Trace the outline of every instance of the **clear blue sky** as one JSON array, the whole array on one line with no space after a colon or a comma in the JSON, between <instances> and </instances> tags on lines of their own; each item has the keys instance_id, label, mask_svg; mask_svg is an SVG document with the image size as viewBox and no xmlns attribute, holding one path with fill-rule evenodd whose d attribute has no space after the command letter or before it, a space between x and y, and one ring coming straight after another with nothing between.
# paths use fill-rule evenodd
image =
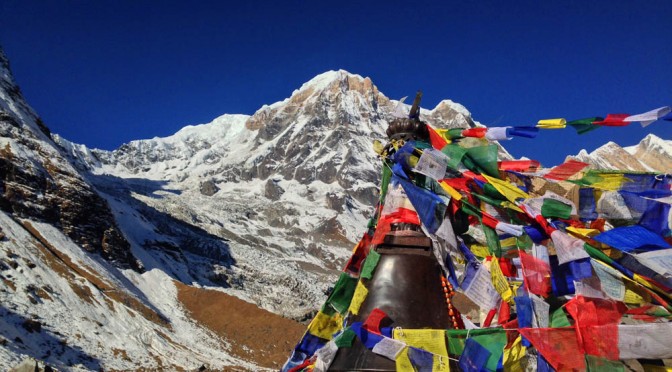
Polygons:
<instances>
[{"instance_id":1,"label":"clear blue sky","mask_svg":"<svg viewBox=\"0 0 672 372\"><path fill-rule=\"evenodd\" d=\"M569 120L612 113L638 113L672 103L672 1L402 1L203 1L85 0L50 1L2 0L0 4L0 43L10 59L16 80L30 103L53 131L75 142L110 150L130 140L170 135L187 124L205 123L224 113L253 114L260 106L284 99L309 78L328 70L343 69L371 78L383 93L394 99L424 90L423 107L431 108L445 97L467 106L475 119L487 125L530 125L543 118L563 117ZM603 128L580 137L571 129L544 132L538 139L515 139L504 144L516 156L527 156L552 166L582 148L592 150L610 139L622 145L633 145L650 132L672 140L672 122L658 122L646 128L633 124L626 128Z\"/></svg>"}]
</instances>

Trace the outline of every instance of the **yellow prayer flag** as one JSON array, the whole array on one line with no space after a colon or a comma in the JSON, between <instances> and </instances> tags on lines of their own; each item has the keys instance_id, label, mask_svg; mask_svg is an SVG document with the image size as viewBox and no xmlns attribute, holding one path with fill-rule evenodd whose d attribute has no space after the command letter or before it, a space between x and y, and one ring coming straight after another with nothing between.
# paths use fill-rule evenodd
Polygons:
<instances>
[{"instance_id":1,"label":"yellow prayer flag","mask_svg":"<svg viewBox=\"0 0 672 372\"><path fill-rule=\"evenodd\" d=\"M525 369L522 363L526 354L526 348L522 344L522 336L518 336L509 349L504 349L503 356L503 363L504 371L509 372L523 372Z\"/></svg>"},{"instance_id":2,"label":"yellow prayer flag","mask_svg":"<svg viewBox=\"0 0 672 372\"><path fill-rule=\"evenodd\" d=\"M337 311L332 317L320 311L311 322L308 327L308 332L313 335L328 340L332 338L333 334L341 330L343 321L342 317Z\"/></svg>"},{"instance_id":3,"label":"yellow prayer flag","mask_svg":"<svg viewBox=\"0 0 672 372\"><path fill-rule=\"evenodd\" d=\"M408 345L417 348L430 352L434 354L432 371L437 372L449 372L448 355L445 340L445 330L417 329L394 329L393 336L394 339L404 342ZM396 360L396 365L397 371L415 371L408 357L408 348L405 348L399 355ZM442 361L436 356L442 356Z\"/></svg>"},{"instance_id":4,"label":"yellow prayer flag","mask_svg":"<svg viewBox=\"0 0 672 372\"><path fill-rule=\"evenodd\" d=\"M470 251L476 256L482 258L484 258L491 255L491 254L488 247L483 245L478 244L474 244L470 246L469 247Z\"/></svg>"},{"instance_id":5,"label":"yellow prayer flag","mask_svg":"<svg viewBox=\"0 0 672 372\"><path fill-rule=\"evenodd\" d=\"M446 183L442 182L438 182L444 190L445 191L453 198L457 200L461 200L462 199L462 195L454 188Z\"/></svg>"},{"instance_id":6,"label":"yellow prayer flag","mask_svg":"<svg viewBox=\"0 0 672 372\"><path fill-rule=\"evenodd\" d=\"M512 303L513 296L513 292L512 292L508 282L501 269L497 258L493 257L490 267L491 279L494 286L497 291L501 296L503 300L507 302Z\"/></svg>"},{"instance_id":7,"label":"yellow prayer flag","mask_svg":"<svg viewBox=\"0 0 672 372\"><path fill-rule=\"evenodd\" d=\"M501 180L487 175L486 174L482 174L483 177L501 194L511 202L515 203L517 199L521 198L526 199L530 197L527 193L523 191L510 182Z\"/></svg>"},{"instance_id":8,"label":"yellow prayer flag","mask_svg":"<svg viewBox=\"0 0 672 372\"><path fill-rule=\"evenodd\" d=\"M348 311L354 315L358 315L360 307L366 298L368 294L368 290L363 284L361 280L358 282L350 304Z\"/></svg>"},{"instance_id":9,"label":"yellow prayer flag","mask_svg":"<svg viewBox=\"0 0 672 372\"><path fill-rule=\"evenodd\" d=\"M573 234L578 235L584 237L589 237L589 238L596 235L600 233L600 231L596 229L577 228L572 226L568 226L565 230L572 232Z\"/></svg>"},{"instance_id":10,"label":"yellow prayer flag","mask_svg":"<svg viewBox=\"0 0 672 372\"><path fill-rule=\"evenodd\" d=\"M598 175L600 179L596 182L590 184L590 187L601 190L611 191L615 191L619 190L624 182L631 181L622 174L618 173L610 174L606 173L602 173Z\"/></svg>"},{"instance_id":11,"label":"yellow prayer flag","mask_svg":"<svg viewBox=\"0 0 672 372\"><path fill-rule=\"evenodd\" d=\"M566 124L566 120L563 118L557 118L555 119L547 119L539 120L537 124L538 129L539 128L550 129L560 129L565 128Z\"/></svg>"},{"instance_id":12,"label":"yellow prayer flag","mask_svg":"<svg viewBox=\"0 0 672 372\"><path fill-rule=\"evenodd\" d=\"M624 298L623 302L627 304L631 304L640 305L644 303L645 302L644 298L635 292L629 289L626 289Z\"/></svg>"}]
</instances>

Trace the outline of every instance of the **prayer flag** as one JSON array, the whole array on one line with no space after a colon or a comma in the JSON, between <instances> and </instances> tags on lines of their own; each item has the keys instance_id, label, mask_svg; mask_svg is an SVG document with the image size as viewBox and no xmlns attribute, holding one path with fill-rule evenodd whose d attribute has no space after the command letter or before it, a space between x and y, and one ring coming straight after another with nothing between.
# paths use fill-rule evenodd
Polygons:
<instances>
[{"instance_id":1,"label":"prayer flag","mask_svg":"<svg viewBox=\"0 0 672 372\"><path fill-rule=\"evenodd\" d=\"M539 132L539 128L531 126L518 126L514 127L509 127L507 130L507 136L516 136L526 138L535 138Z\"/></svg>"},{"instance_id":2,"label":"prayer flag","mask_svg":"<svg viewBox=\"0 0 672 372\"><path fill-rule=\"evenodd\" d=\"M485 135L488 129L487 127L478 127L474 128L464 129L462 132L462 136L467 137L483 138Z\"/></svg>"},{"instance_id":3,"label":"prayer flag","mask_svg":"<svg viewBox=\"0 0 672 372\"><path fill-rule=\"evenodd\" d=\"M550 265L543 261L529 255L523 251L519 252L521 262L525 286L529 292L547 298L551 291L550 274L551 274Z\"/></svg>"},{"instance_id":4,"label":"prayer flag","mask_svg":"<svg viewBox=\"0 0 672 372\"><path fill-rule=\"evenodd\" d=\"M558 258L559 264L563 264L572 261L590 257L583 247L584 242L561 231L557 230L552 232L551 236Z\"/></svg>"},{"instance_id":5,"label":"prayer flag","mask_svg":"<svg viewBox=\"0 0 672 372\"><path fill-rule=\"evenodd\" d=\"M609 126L627 126L631 122L624 120L631 115L627 114L608 114L606 118L601 121L596 121L592 123L596 125Z\"/></svg>"},{"instance_id":6,"label":"prayer flag","mask_svg":"<svg viewBox=\"0 0 672 372\"><path fill-rule=\"evenodd\" d=\"M672 109L668 106L664 106L644 113L630 116L626 117L623 121L632 122L640 122L643 128L647 126L668 114L672 111Z\"/></svg>"},{"instance_id":7,"label":"prayer flag","mask_svg":"<svg viewBox=\"0 0 672 372\"><path fill-rule=\"evenodd\" d=\"M576 333L573 328L519 328L521 335L528 339L531 343L548 362L557 370L569 370L574 369L581 370L585 369L584 353L577 340Z\"/></svg>"},{"instance_id":8,"label":"prayer flag","mask_svg":"<svg viewBox=\"0 0 672 372\"><path fill-rule=\"evenodd\" d=\"M672 327L672 323L648 323L650 324L627 325L618 325L618 347L620 359L633 359L637 358L650 359L659 359L672 358Z\"/></svg>"},{"instance_id":9,"label":"prayer flag","mask_svg":"<svg viewBox=\"0 0 672 372\"><path fill-rule=\"evenodd\" d=\"M394 177L402 186L418 215L423 224L432 235L437 231L443 220L446 209L446 205L440 197L428 190L415 186L412 182L396 177Z\"/></svg>"},{"instance_id":10,"label":"prayer flag","mask_svg":"<svg viewBox=\"0 0 672 372\"><path fill-rule=\"evenodd\" d=\"M565 180L569 178L583 169L589 165L588 163L581 162L574 160L569 160L564 163L551 169L552 170L543 177L545 178L555 180Z\"/></svg>"},{"instance_id":11,"label":"prayer flag","mask_svg":"<svg viewBox=\"0 0 672 372\"><path fill-rule=\"evenodd\" d=\"M356 287L358 280L345 273L341 273L335 285L333 290L326 303L332 306L337 311L342 314L345 314L349 306Z\"/></svg>"},{"instance_id":12,"label":"prayer flag","mask_svg":"<svg viewBox=\"0 0 672 372\"><path fill-rule=\"evenodd\" d=\"M539 120L537 124L538 129L539 128L548 129L560 129L565 128L566 124L566 120L562 118L558 118L556 119L547 119Z\"/></svg>"},{"instance_id":13,"label":"prayer flag","mask_svg":"<svg viewBox=\"0 0 672 372\"><path fill-rule=\"evenodd\" d=\"M603 121L605 119L601 117L593 117L571 121L566 124L572 126L576 130L578 134L584 134L593 130L600 128L592 123Z\"/></svg>"},{"instance_id":14,"label":"prayer flag","mask_svg":"<svg viewBox=\"0 0 672 372\"><path fill-rule=\"evenodd\" d=\"M433 148L440 151L443 147L447 145L447 141L439 134L435 131L435 129L428 125L426 126L429 132L430 142Z\"/></svg>"},{"instance_id":15,"label":"prayer flag","mask_svg":"<svg viewBox=\"0 0 672 372\"><path fill-rule=\"evenodd\" d=\"M336 313L332 316L327 315L320 310L315 317L311 322L308 327L308 332L315 336L319 337L323 339L331 339L333 335L341 329L343 320L342 316L338 313Z\"/></svg>"},{"instance_id":16,"label":"prayer flag","mask_svg":"<svg viewBox=\"0 0 672 372\"><path fill-rule=\"evenodd\" d=\"M458 361L461 371L472 372L481 372L486 370L485 365L491 354L487 349L480 344L473 338L466 339L464 350Z\"/></svg>"},{"instance_id":17,"label":"prayer flag","mask_svg":"<svg viewBox=\"0 0 672 372\"><path fill-rule=\"evenodd\" d=\"M511 127L489 127L485 135L485 138L492 141L508 140L512 138L509 134L508 136L508 129Z\"/></svg>"},{"instance_id":18,"label":"prayer flag","mask_svg":"<svg viewBox=\"0 0 672 372\"><path fill-rule=\"evenodd\" d=\"M661 236L639 225L632 225L634 226L619 227L609 230L598 235L592 239L625 252L642 251L649 251L667 248L671 248L670 244L665 241Z\"/></svg>"}]
</instances>

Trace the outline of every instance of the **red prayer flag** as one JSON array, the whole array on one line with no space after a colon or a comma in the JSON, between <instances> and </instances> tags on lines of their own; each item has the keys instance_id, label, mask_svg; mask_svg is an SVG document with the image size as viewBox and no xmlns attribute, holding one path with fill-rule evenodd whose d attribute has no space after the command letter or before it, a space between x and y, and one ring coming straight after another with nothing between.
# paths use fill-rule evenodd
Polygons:
<instances>
[{"instance_id":1,"label":"red prayer flag","mask_svg":"<svg viewBox=\"0 0 672 372\"><path fill-rule=\"evenodd\" d=\"M370 314L367 318L362 327L366 330L370 332L375 333L380 335L381 333L380 326L382 322L387 316L385 312L378 308L375 308Z\"/></svg>"},{"instance_id":2,"label":"red prayer flag","mask_svg":"<svg viewBox=\"0 0 672 372\"><path fill-rule=\"evenodd\" d=\"M555 370L585 370L584 352L577 340L574 328L519 328L520 334L530 341L538 351Z\"/></svg>"},{"instance_id":3,"label":"red prayer flag","mask_svg":"<svg viewBox=\"0 0 672 372\"><path fill-rule=\"evenodd\" d=\"M448 144L446 140L437 133L431 126L427 125L428 130L429 132L430 142L432 146L433 147L438 150L442 150L444 146Z\"/></svg>"},{"instance_id":4,"label":"red prayer flag","mask_svg":"<svg viewBox=\"0 0 672 372\"><path fill-rule=\"evenodd\" d=\"M631 115L629 114L608 114L606 118L604 120L600 121L594 121L593 123L594 125L611 126L626 126L630 124L630 122L624 121L624 119Z\"/></svg>"},{"instance_id":5,"label":"red prayer flag","mask_svg":"<svg viewBox=\"0 0 672 372\"><path fill-rule=\"evenodd\" d=\"M583 296L576 296L565 305L565 308L575 321L575 325L577 332L578 340L583 346L586 353L612 360L618 360L619 356L618 349L618 325L622 316L627 310L626 306L621 302L595 298L587 298Z\"/></svg>"},{"instance_id":6,"label":"red prayer flag","mask_svg":"<svg viewBox=\"0 0 672 372\"><path fill-rule=\"evenodd\" d=\"M377 225L371 244L377 245L382 243L385 237L391 230L391 224L400 223L406 223L418 225L421 224L417 213L413 210L405 208L399 208L391 213L385 215L380 218Z\"/></svg>"},{"instance_id":7,"label":"red prayer flag","mask_svg":"<svg viewBox=\"0 0 672 372\"><path fill-rule=\"evenodd\" d=\"M527 171L536 171L540 167L540 163L535 160L507 160L498 162L498 168L503 171L514 171L518 172Z\"/></svg>"},{"instance_id":8,"label":"red prayer flag","mask_svg":"<svg viewBox=\"0 0 672 372\"><path fill-rule=\"evenodd\" d=\"M368 233L365 233L362 238L358 243L354 250L354 252L345 266L344 271L350 273L354 275L358 275L360 271L361 265L368 255L372 238Z\"/></svg>"},{"instance_id":9,"label":"red prayer flag","mask_svg":"<svg viewBox=\"0 0 672 372\"><path fill-rule=\"evenodd\" d=\"M465 137L472 137L481 138L485 137L488 128L484 127L479 127L477 128L472 128L466 129L462 131L462 135Z\"/></svg>"},{"instance_id":10,"label":"red prayer flag","mask_svg":"<svg viewBox=\"0 0 672 372\"><path fill-rule=\"evenodd\" d=\"M504 324L510 320L510 305L505 301L501 301L498 317L498 322L499 326Z\"/></svg>"},{"instance_id":11,"label":"red prayer flag","mask_svg":"<svg viewBox=\"0 0 672 372\"><path fill-rule=\"evenodd\" d=\"M618 337L618 324L610 324L608 325L581 327L579 329L583 343L583 347L586 354L602 357L611 360L619 360Z\"/></svg>"},{"instance_id":12,"label":"red prayer flag","mask_svg":"<svg viewBox=\"0 0 672 372\"><path fill-rule=\"evenodd\" d=\"M549 173L544 176L544 178L555 180L565 180L577 173L589 165L589 164L573 160L569 160L564 163L551 169Z\"/></svg>"},{"instance_id":13,"label":"red prayer flag","mask_svg":"<svg viewBox=\"0 0 672 372\"><path fill-rule=\"evenodd\" d=\"M529 292L544 297L549 297L551 290L551 269L549 264L528 254L523 251L519 251L522 268L524 283Z\"/></svg>"}]
</instances>

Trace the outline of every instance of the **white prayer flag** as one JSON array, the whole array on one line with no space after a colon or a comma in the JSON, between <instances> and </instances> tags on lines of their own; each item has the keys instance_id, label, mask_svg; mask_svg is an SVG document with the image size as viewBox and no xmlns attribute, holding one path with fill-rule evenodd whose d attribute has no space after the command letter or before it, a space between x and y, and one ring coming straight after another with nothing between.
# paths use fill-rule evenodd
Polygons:
<instances>
[{"instance_id":1,"label":"white prayer flag","mask_svg":"<svg viewBox=\"0 0 672 372\"><path fill-rule=\"evenodd\" d=\"M492 281L490 272L486 269L484 265L480 265L472 280L467 288L462 291L468 297L483 310L487 312L496 306L500 297L493 284Z\"/></svg>"},{"instance_id":2,"label":"white prayer flag","mask_svg":"<svg viewBox=\"0 0 672 372\"><path fill-rule=\"evenodd\" d=\"M402 98L398 101L398 102L393 113L393 116L397 118L406 118L408 117L408 113L404 112L404 108L405 108L404 102L407 98L407 96L406 96Z\"/></svg>"},{"instance_id":3,"label":"white prayer flag","mask_svg":"<svg viewBox=\"0 0 672 372\"><path fill-rule=\"evenodd\" d=\"M511 136L507 136L507 129L511 127L489 127L486 132L485 137L486 139L491 140L509 140L513 138Z\"/></svg>"},{"instance_id":4,"label":"white prayer flag","mask_svg":"<svg viewBox=\"0 0 672 372\"><path fill-rule=\"evenodd\" d=\"M624 119L625 122L640 122L641 126L645 127L671 112L672 110L669 106L665 106L643 113L629 116Z\"/></svg>"},{"instance_id":5,"label":"white prayer flag","mask_svg":"<svg viewBox=\"0 0 672 372\"><path fill-rule=\"evenodd\" d=\"M313 370L315 372L324 372L328 371L329 367L333 361L338 350L338 347L335 343L333 339L324 346L315 352L316 358L315 366Z\"/></svg>"},{"instance_id":6,"label":"white prayer flag","mask_svg":"<svg viewBox=\"0 0 672 372\"><path fill-rule=\"evenodd\" d=\"M403 350L407 346L404 342L390 338L385 337L373 347L372 351L375 353L385 357L392 360L396 360L398 356Z\"/></svg>"},{"instance_id":7,"label":"white prayer flag","mask_svg":"<svg viewBox=\"0 0 672 372\"><path fill-rule=\"evenodd\" d=\"M551 235L552 240L558 257L559 264L563 264L572 261L589 257L588 253L584 250L584 242L577 238L571 236L559 230L555 230Z\"/></svg>"},{"instance_id":8,"label":"white prayer flag","mask_svg":"<svg viewBox=\"0 0 672 372\"><path fill-rule=\"evenodd\" d=\"M624 301L626 289L620 274L618 271L595 260L591 260L591 264L600 281L602 291L609 297L615 300Z\"/></svg>"},{"instance_id":9,"label":"white prayer flag","mask_svg":"<svg viewBox=\"0 0 672 372\"><path fill-rule=\"evenodd\" d=\"M641 358L648 359L661 359L672 358L672 327L672 323L648 323L650 324L628 325L618 325L618 337L619 359L637 359Z\"/></svg>"},{"instance_id":10,"label":"white prayer flag","mask_svg":"<svg viewBox=\"0 0 672 372\"><path fill-rule=\"evenodd\" d=\"M447 168L449 159L444 153L433 148L425 148L417 164L414 169L414 171L425 175L436 180L440 180L445 178L446 168Z\"/></svg>"}]
</instances>

